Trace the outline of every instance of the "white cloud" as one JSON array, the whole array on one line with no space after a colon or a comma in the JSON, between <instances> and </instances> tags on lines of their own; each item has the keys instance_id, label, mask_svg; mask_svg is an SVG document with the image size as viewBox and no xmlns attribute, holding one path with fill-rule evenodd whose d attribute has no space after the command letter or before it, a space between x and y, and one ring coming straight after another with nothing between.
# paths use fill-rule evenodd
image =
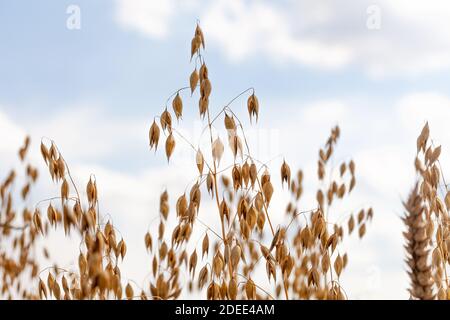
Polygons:
<instances>
[{"instance_id":1,"label":"white cloud","mask_svg":"<svg viewBox=\"0 0 450 320\"><path fill-rule=\"evenodd\" d=\"M436 128L435 134L442 135L444 139L448 139L448 131L446 130L450 116L450 97L434 92L424 92L422 93L416 93L405 96L397 103L398 112L403 124L410 133L418 133L425 123L425 121L429 121L432 126Z\"/></svg>"},{"instance_id":2,"label":"white cloud","mask_svg":"<svg viewBox=\"0 0 450 320\"><path fill-rule=\"evenodd\" d=\"M86 161L94 161L102 159L128 151L131 147L142 146L143 150L147 144L147 133L148 121L145 119L121 117L121 118L108 115L107 109L101 105L94 103L76 103L78 104L69 105L53 113L44 120L38 122L31 118L24 118L22 124L35 139L41 138L54 140L61 149L67 159ZM130 141L135 141L129 145Z\"/></svg>"},{"instance_id":3,"label":"white cloud","mask_svg":"<svg viewBox=\"0 0 450 320\"><path fill-rule=\"evenodd\" d=\"M22 143L26 135L26 132L16 124L3 113L1 111L1 105L0 107L0 136L2 139L0 145L0 158L4 160L5 159L11 159L11 152L15 156L18 149Z\"/></svg>"},{"instance_id":4,"label":"white cloud","mask_svg":"<svg viewBox=\"0 0 450 320\"><path fill-rule=\"evenodd\" d=\"M229 1L225 0L205 1L192 1L189 6L175 1L138 1L120 0L116 9L120 24L152 37L162 37L167 35L181 17L188 16L193 22L197 17L201 20L208 42L216 46L232 61L244 61L259 56L279 64L291 63L322 69L332 69L355 66L374 77L382 77L392 75L415 75L450 68L450 46L446 40L450 34L450 4L444 0L423 1L419 0L401 1L380 0L375 3L381 10L381 30L369 30L366 25L369 16L366 10L373 2L354 0L348 1L345 6L333 0L326 0L318 2L304 1Z\"/></svg>"},{"instance_id":5,"label":"white cloud","mask_svg":"<svg viewBox=\"0 0 450 320\"><path fill-rule=\"evenodd\" d=\"M311 124L315 123L318 124L323 124L324 122L336 124L343 120L348 116L349 110L348 106L342 101L336 100L325 100L319 101L306 105L308 106L302 111L305 122Z\"/></svg>"},{"instance_id":6,"label":"white cloud","mask_svg":"<svg viewBox=\"0 0 450 320\"><path fill-rule=\"evenodd\" d=\"M157 38L165 37L168 33L168 24L174 10L176 10L173 0L156 1L138 0L116 0L117 5L116 18L119 24L126 28L144 33Z\"/></svg>"},{"instance_id":7,"label":"white cloud","mask_svg":"<svg viewBox=\"0 0 450 320\"><path fill-rule=\"evenodd\" d=\"M256 1L245 2L220 0L215 2L206 10L202 19L203 26L212 42L217 44L222 49L233 59L240 60L246 58L263 54L281 63L292 62L326 68L335 68L347 63L351 57L349 51L344 47L337 44L326 43L309 36L296 37L293 33L289 20L284 9L271 5L266 2Z\"/></svg>"}]
</instances>

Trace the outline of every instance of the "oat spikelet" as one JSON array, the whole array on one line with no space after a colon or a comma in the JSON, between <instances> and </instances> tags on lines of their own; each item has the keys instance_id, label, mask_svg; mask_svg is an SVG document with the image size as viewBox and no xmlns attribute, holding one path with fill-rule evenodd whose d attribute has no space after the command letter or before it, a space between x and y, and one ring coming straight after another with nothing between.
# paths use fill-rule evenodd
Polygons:
<instances>
[{"instance_id":1,"label":"oat spikelet","mask_svg":"<svg viewBox=\"0 0 450 320\"><path fill-rule=\"evenodd\" d=\"M172 106L177 119L178 121L181 117L182 119L183 107L183 102L178 92L172 103Z\"/></svg>"},{"instance_id":2,"label":"oat spikelet","mask_svg":"<svg viewBox=\"0 0 450 320\"><path fill-rule=\"evenodd\" d=\"M153 121L153 123L150 129L149 134L150 148L152 149L154 146L156 151L158 146L160 134L160 130L157 124L156 125L156 121Z\"/></svg>"},{"instance_id":3,"label":"oat spikelet","mask_svg":"<svg viewBox=\"0 0 450 320\"><path fill-rule=\"evenodd\" d=\"M203 173L204 163L205 163L203 155L200 149L198 149L196 156L196 162L199 173L201 176Z\"/></svg>"},{"instance_id":4,"label":"oat spikelet","mask_svg":"<svg viewBox=\"0 0 450 320\"><path fill-rule=\"evenodd\" d=\"M212 152L213 160L220 164L220 161L224 152L224 147L222 142L219 137L213 142L212 147Z\"/></svg>"},{"instance_id":5,"label":"oat spikelet","mask_svg":"<svg viewBox=\"0 0 450 320\"><path fill-rule=\"evenodd\" d=\"M198 84L199 79L199 75L197 69L195 69L192 73L189 80L190 80L191 95L192 95L196 88Z\"/></svg>"},{"instance_id":6,"label":"oat spikelet","mask_svg":"<svg viewBox=\"0 0 450 320\"><path fill-rule=\"evenodd\" d=\"M284 161L281 168L281 174L282 184L284 185L285 181L289 187L291 180L291 171L289 165Z\"/></svg>"},{"instance_id":7,"label":"oat spikelet","mask_svg":"<svg viewBox=\"0 0 450 320\"><path fill-rule=\"evenodd\" d=\"M424 219L424 209L421 198L418 192L417 184L404 205L406 211L406 215L403 220L407 227L407 231L403 233L407 242L405 246L407 253L407 263L410 269L409 274L411 281L411 287L409 290L412 298L422 300L431 300L435 298L432 287L433 285L431 270L429 263L429 252L428 245L430 240L427 235L426 228L426 223Z\"/></svg>"},{"instance_id":8,"label":"oat spikelet","mask_svg":"<svg viewBox=\"0 0 450 320\"><path fill-rule=\"evenodd\" d=\"M248 98L247 103L248 111L250 118L251 121L252 119L252 117L255 116L256 118L256 122L258 121L259 111L259 103L258 99L254 93Z\"/></svg>"},{"instance_id":9,"label":"oat spikelet","mask_svg":"<svg viewBox=\"0 0 450 320\"><path fill-rule=\"evenodd\" d=\"M203 32L198 24L197 24L195 32L195 36L199 36L203 49L205 49L205 41Z\"/></svg>"},{"instance_id":10,"label":"oat spikelet","mask_svg":"<svg viewBox=\"0 0 450 320\"><path fill-rule=\"evenodd\" d=\"M169 161L175 147L175 140L172 134L172 132L168 137L166 141L166 154L168 161Z\"/></svg>"},{"instance_id":11,"label":"oat spikelet","mask_svg":"<svg viewBox=\"0 0 450 320\"><path fill-rule=\"evenodd\" d=\"M166 108L164 112L162 113L160 118L161 126L163 130L169 129L169 131L171 130L172 126L172 119L171 115Z\"/></svg>"}]
</instances>

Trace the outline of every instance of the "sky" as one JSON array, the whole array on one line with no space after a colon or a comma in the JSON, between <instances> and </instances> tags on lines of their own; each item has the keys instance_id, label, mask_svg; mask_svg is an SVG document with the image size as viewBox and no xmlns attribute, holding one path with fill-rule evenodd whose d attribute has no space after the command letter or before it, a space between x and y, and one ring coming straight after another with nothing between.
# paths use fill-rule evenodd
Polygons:
<instances>
[{"instance_id":1,"label":"sky","mask_svg":"<svg viewBox=\"0 0 450 320\"><path fill-rule=\"evenodd\" d=\"M124 264L130 278L140 283L150 271L150 259L144 251L143 234L154 225L158 212L159 194L167 188L173 202L195 178L194 155L181 141L169 166L162 151L155 153L148 148L148 130L155 116L161 113L169 96L179 88L186 86L194 65L190 63L190 43L196 22L200 21L206 40L206 58L213 87L210 106L213 113L246 88L255 88L261 107L258 125L250 127L249 133L256 155L277 173L284 158L293 167L305 170L305 210L314 207L317 153L335 124L341 127L342 134L335 160L354 159L357 165L357 186L354 194L337 208L336 218L364 207L374 207L375 217L364 240L353 239L346 243L351 263L341 281L351 299L407 299L408 278L405 271L401 217L403 213L401 201L406 197L415 180L414 168L415 140L427 120L435 143L442 144L443 169L450 167L450 139L447 128L450 117L450 91L447 85L450 79L450 2L443 0L373 0L317 1L295 0L270 1L182 0L13 1L1 0L0 7L0 173L4 175L15 163L16 151L27 133L33 138L31 158L41 169L41 180L33 197L35 201L52 196L58 189L51 183L38 152L40 138L45 137L55 140L80 184L85 184L93 173L97 179L102 211L117 224L129 246L129 261ZM201 142L202 123L197 113L197 101L185 94L185 116L178 126L185 136ZM77 250L70 241L54 243L49 245L57 257L70 265L70 249ZM278 223L283 222L284 197L280 187L274 194L273 219ZM249 125L244 96L233 103L233 110ZM213 217L205 216L207 223L217 224ZM209 202L204 208L214 210Z\"/></svg>"}]
</instances>

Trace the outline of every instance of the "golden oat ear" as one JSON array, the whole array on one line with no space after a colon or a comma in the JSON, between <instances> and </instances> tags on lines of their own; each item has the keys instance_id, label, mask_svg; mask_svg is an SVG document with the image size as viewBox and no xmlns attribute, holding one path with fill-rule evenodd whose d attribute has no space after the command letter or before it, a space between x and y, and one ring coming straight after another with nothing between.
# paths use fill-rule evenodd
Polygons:
<instances>
[{"instance_id":1,"label":"golden oat ear","mask_svg":"<svg viewBox=\"0 0 450 320\"><path fill-rule=\"evenodd\" d=\"M161 126L164 131L167 130L170 132L172 128L172 118L170 112L168 112L167 108L166 108L161 115L160 119L161 125Z\"/></svg>"},{"instance_id":2,"label":"golden oat ear","mask_svg":"<svg viewBox=\"0 0 450 320\"><path fill-rule=\"evenodd\" d=\"M177 119L178 121L181 117L182 119L183 111L183 103L181 98L178 92L173 100L172 105L173 109Z\"/></svg>"},{"instance_id":3,"label":"golden oat ear","mask_svg":"<svg viewBox=\"0 0 450 320\"><path fill-rule=\"evenodd\" d=\"M250 119L251 121L253 117L256 117L256 122L258 121L259 113L259 101L255 94L254 93L248 98L247 103L248 112L250 117Z\"/></svg>"},{"instance_id":4,"label":"golden oat ear","mask_svg":"<svg viewBox=\"0 0 450 320\"><path fill-rule=\"evenodd\" d=\"M191 92L191 96L193 94L198 84L199 80L199 74L197 70L197 68L195 68L193 72L191 74L189 79Z\"/></svg>"},{"instance_id":5,"label":"golden oat ear","mask_svg":"<svg viewBox=\"0 0 450 320\"><path fill-rule=\"evenodd\" d=\"M284 185L285 181L289 187L290 184L291 182L291 171L289 166L284 159L281 169L281 174L282 184Z\"/></svg>"},{"instance_id":6,"label":"golden oat ear","mask_svg":"<svg viewBox=\"0 0 450 320\"><path fill-rule=\"evenodd\" d=\"M204 255L208 256L209 250L209 240L208 233L206 233L203 239L202 244L202 257L203 259Z\"/></svg>"},{"instance_id":7,"label":"golden oat ear","mask_svg":"<svg viewBox=\"0 0 450 320\"><path fill-rule=\"evenodd\" d=\"M203 170L205 162L203 155L203 154L199 148L196 155L196 162L199 173L201 175L203 174Z\"/></svg>"},{"instance_id":8,"label":"golden oat ear","mask_svg":"<svg viewBox=\"0 0 450 320\"><path fill-rule=\"evenodd\" d=\"M219 165L224 152L224 146L220 138L221 137L219 137L215 139L212 145L212 152L213 160Z\"/></svg>"},{"instance_id":9,"label":"golden oat ear","mask_svg":"<svg viewBox=\"0 0 450 320\"><path fill-rule=\"evenodd\" d=\"M171 156L173 153L176 143L172 133L171 132L166 140L165 148L167 160L169 161Z\"/></svg>"},{"instance_id":10,"label":"golden oat ear","mask_svg":"<svg viewBox=\"0 0 450 320\"><path fill-rule=\"evenodd\" d=\"M155 152L157 151L160 135L160 130L155 120L153 123L150 129L149 134L150 147L152 150L153 146L155 148Z\"/></svg>"}]
</instances>

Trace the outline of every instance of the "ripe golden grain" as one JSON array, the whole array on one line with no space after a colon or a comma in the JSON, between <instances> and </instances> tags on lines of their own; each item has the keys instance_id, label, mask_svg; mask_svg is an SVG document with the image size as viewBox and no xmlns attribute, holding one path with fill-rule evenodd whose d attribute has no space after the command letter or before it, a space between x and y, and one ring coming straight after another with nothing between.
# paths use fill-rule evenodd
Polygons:
<instances>
[{"instance_id":1,"label":"ripe golden grain","mask_svg":"<svg viewBox=\"0 0 450 320\"><path fill-rule=\"evenodd\" d=\"M178 91L172 103L172 106L177 119L179 119L182 117L183 111L183 103Z\"/></svg>"},{"instance_id":2,"label":"ripe golden grain","mask_svg":"<svg viewBox=\"0 0 450 320\"><path fill-rule=\"evenodd\" d=\"M190 83L191 95L193 94L198 84L199 78L199 74L197 70L197 68L196 67L192 73L191 72L190 79Z\"/></svg>"},{"instance_id":3,"label":"ripe golden grain","mask_svg":"<svg viewBox=\"0 0 450 320\"><path fill-rule=\"evenodd\" d=\"M415 168L417 172L418 180L407 201L404 205L407 213L403 220L408 230L404 234L406 241L407 260L411 282L410 292L411 298L425 300L434 299L447 300L450 285L447 274L450 261L448 253L450 248L450 233L448 213L449 195L448 185L444 186L444 191L442 192L441 180L445 181L440 168L439 159L441 152L441 146L435 147L430 139L430 128L427 121L417 139L417 155L415 159ZM372 216L372 212L368 212L368 216ZM431 251L431 259L428 258Z\"/></svg>"},{"instance_id":4,"label":"ripe golden grain","mask_svg":"<svg viewBox=\"0 0 450 320\"><path fill-rule=\"evenodd\" d=\"M165 148L166 152L166 156L169 162L171 156L173 153L176 143L172 133L171 132L166 140Z\"/></svg>"}]
</instances>

